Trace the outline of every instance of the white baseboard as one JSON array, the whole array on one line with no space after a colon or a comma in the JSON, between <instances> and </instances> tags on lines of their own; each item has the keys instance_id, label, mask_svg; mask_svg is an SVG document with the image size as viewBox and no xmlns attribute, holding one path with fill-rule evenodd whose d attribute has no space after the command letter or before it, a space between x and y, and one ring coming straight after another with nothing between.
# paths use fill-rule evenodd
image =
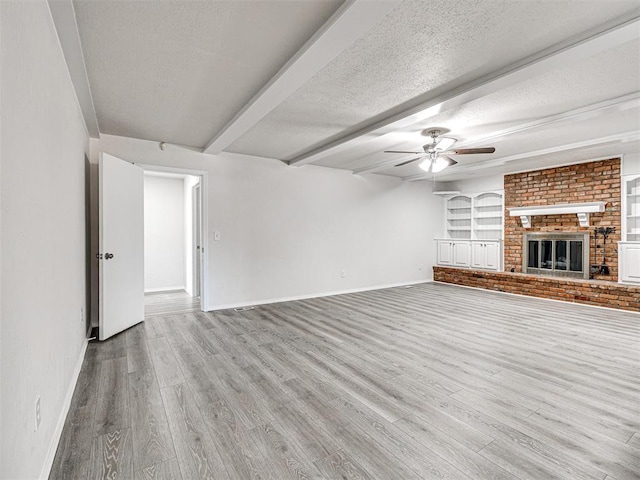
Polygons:
<instances>
[{"instance_id":1,"label":"white baseboard","mask_svg":"<svg viewBox=\"0 0 640 480\"><path fill-rule=\"evenodd\" d=\"M431 278L409 282L404 282L366 287L327 292L287 297L274 298L257 301L252 301L218 305L210 306L205 306L204 311L210 311L223 310L235 308L254 306L292 301L326 297L329 296L362 292L390 288L415 285L434 282Z\"/></svg>"},{"instance_id":2,"label":"white baseboard","mask_svg":"<svg viewBox=\"0 0 640 480\"><path fill-rule=\"evenodd\" d=\"M43 480L48 479L51 471L66 419L68 413L70 408L73 395L77 383L88 345L88 339L85 339L71 379L59 418L54 432L53 437L42 468L39 478Z\"/></svg>"},{"instance_id":3,"label":"white baseboard","mask_svg":"<svg viewBox=\"0 0 640 480\"><path fill-rule=\"evenodd\" d=\"M186 291L186 286L173 286L171 287L167 287L151 289L146 289L145 288L144 293L155 293L164 292L175 291L179 291L183 290Z\"/></svg>"}]
</instances>

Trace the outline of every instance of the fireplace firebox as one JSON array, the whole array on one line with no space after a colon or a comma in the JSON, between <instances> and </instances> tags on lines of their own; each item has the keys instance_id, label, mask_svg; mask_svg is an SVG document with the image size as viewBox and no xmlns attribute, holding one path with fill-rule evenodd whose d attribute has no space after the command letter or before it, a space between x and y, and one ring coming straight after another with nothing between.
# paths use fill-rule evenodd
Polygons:
<instances>
[{"instance_id":1,"label":"fireplace firebox","mask_svg":"<svg viewBox=\"0 0 640 480\"><path fill-rule=\"evenodd\" d=\"M524 233L523 238L523 272L533 274L562 277L589 278L589 233L570 233L540 232L538 233Z\"/></svg>"}]
</instances>

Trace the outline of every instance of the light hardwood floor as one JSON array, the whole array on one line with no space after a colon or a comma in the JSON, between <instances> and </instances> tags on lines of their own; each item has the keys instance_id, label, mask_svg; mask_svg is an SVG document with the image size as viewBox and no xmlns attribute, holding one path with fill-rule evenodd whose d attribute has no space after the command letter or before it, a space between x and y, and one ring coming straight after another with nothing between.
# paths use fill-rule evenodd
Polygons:
<instances>
[{"instance_id":1,"label":"light hardwood floor","mask_svg":"<svg viewBox=\"0 0 640 480\"><path fill-rule=\"evenodd\" d=\"M50 479L304 479L640 479L640 315L433 283L407 288L398 288L262 306L248 311L195 312L149 316L145 322L105 342L90 343Z\"/></svg>"},{"instance_id":2,"label":"light hardwood floor","mask_svg":"<svg viewBox=\"0 0 640 480\"><path fill-rule=\"evenodd\" d=\"M186 313L200 311L200 297L193 297L189 295L183 290L179 291L175 291L152 293L145 294L145 317L166 314Z\"/></svg>"}]
</instances>

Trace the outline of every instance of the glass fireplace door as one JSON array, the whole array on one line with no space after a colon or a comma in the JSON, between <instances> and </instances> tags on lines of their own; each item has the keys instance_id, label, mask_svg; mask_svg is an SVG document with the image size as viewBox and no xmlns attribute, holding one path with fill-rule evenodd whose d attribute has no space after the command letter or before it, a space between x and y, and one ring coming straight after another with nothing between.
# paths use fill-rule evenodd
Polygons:
<instances>
[{"instance_id":1,"label":"glass fireplace door","mask_svg":"<svg viewBox=\"0 0 640 480\"><path fill-rule=\"evenodd\" d=\"M523 272L530 273L568 277L588 278L588 251L589 233L568 234L546 233L526 233L523 250Z\"/></svg>"}]
</instances>

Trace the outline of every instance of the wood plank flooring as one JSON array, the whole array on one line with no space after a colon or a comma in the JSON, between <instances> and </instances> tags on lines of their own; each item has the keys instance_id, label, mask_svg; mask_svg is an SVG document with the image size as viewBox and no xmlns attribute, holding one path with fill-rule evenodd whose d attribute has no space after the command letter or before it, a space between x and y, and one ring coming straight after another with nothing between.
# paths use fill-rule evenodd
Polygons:
<instances>
[{"instance_id":1,"label":"wood plank flooring","mask_svg":"<svg viewBox=\"0 0 640 480\"><path fill-rule=\"evenodd\" d=\"M146 321L105 342L90 343L50 477L54 479L224 479L235 480L258 479L493 479L497 480L556 479L640 480L640 315L433 283L263 306L247 311L185 312L183 303L176 312L158 300Z\"/></svg>"},{"instance_id":2,"label":"wood plank flooring","mask_svg":"<svg viewBox=\"0 0 640 480\"><path fill-rule=\"evenodd\" d=\"M200 297L192 297L183 290L179 291L174 291L151 293L145 294L145 316L151 316L162 315L170 313L186 313L200 311Z\"/></svg>"}]
</instances>

